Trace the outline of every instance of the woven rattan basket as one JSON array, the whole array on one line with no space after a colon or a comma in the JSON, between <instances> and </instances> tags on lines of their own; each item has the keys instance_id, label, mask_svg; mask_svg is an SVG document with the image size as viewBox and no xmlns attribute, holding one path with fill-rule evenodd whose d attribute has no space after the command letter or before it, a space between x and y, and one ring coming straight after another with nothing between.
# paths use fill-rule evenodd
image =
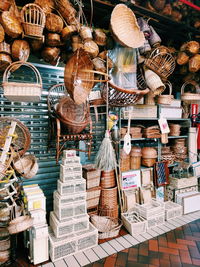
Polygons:
<instances>
[{"instance_id":1,"label":"woven rattan basket","mask_svg":"<svg viewBox=\"0 0 200 267\"><path fill-rule=\"evenodd\" d=\"M41 7L35 4L31 4L33 3L25 5L22 9L21 14L22 23L25 34L29 36L42 37L43 31L45 24L46 19L45 14Z\"/></svg>"},{"instance_id":2,"label":"woven rattan basket","mask_svg":"<svg viewBox=\"0 0 200 267\"><path fill-rule=\"evenodd\" d=\"M2 83L4 91L4 95L7 99L11 101L26 102L36 102L40 101L41 97L42 89L42 80L39 72L32 64L27 62L17 61L18 62L14 62L7 67L3 75L3 81ZM11 74L16 68L20 67L23 66L27 67L32 70L34 74L36 79L36 83L22 83L9 81L9 78Z\"/></svg>"},{"instance_id":3,"label":"woven rattan basket","mask_svg":"<svg viewBox=\"0 0 200 267\"><path fill-rule=\"evenodd\" d=\"M165 80L169 77L168 76L172 74L175 68L175 58L168 52L166 48L161 46L154 49L152 51L149 57L145 60L144 65L156 73L164 80Z\"/></svg>"},{"instance_id":4,"label":"woven rattan basket","mask_svg":"<svg viewBox=\"0 0 200 267\"><path fill-rule=\"evenodd\" d=\"M187 81L189 82L186 82L182 85L181 90L181 100L187 103L193 103L193 102L195 103L200 100L200 95L198 92L197 94L198 84L191 81ZM185 89L187 85L192 85L195 89L196 92L195 93L189 92L185 92Z\"/></svg>"},{"instance_id":5,"label":"woven rattan basket","mask_svg":"<svg viewBox=\"0 0 200 267\"><path fill-rule=\"evenodd\" d=\"M11 221L10 222L8 228L8 230L10 234L14 234L25 231L26 230L33 226L33 218L32 218L29 216L21 216L17 218L16 218Z\"/></svg>"},{"instance_id":6,"label":"woven rattan basket","mask_svg":"<svg viewBox=\"0 0 200 267\"><path fill-rule=\"evenodd\" d=\"M115 175L115 171L113 170L109 171L102 171L101 174L101 187L104 188L110 188L115 187L116 183Z\"/></svg>"},{"instance_id":7,"label":"woven rattan basket","mask_svg":"<svg viewBox=\"0 0 200 267\"><path fill-rule=\"evenodd\" d=\"M162 94L158 96L157 103L160 104L169 105L171 104L173 99L174 99L174 96L172 94L172 85L168 80L166 84L168 86L169 90L169 94L167 95L162 95Z\"/></svg>"},{"instance_id":8,"label":"woven rattan basket","mask_svg":"<svg viewBox=\"0 0 200 267\"><path fill-rule=\"evenodd\" d=\"M101 206L116 207L118 203L117 198L117 187L112 187L114 188L102 188L101 192L100 203Z\"/></svg>"},{"instance_id":9,"label":"woven rattan basket","mask_svg":"<svg viewBox=\"0 0 200 267\"><path fill-rule=\"evenodd\" d=\"M24 155L23 157L18 159L14 160L13 165L16 171L21 174L21 176L27 179L33 178L37 173L38 169L38 165L36 157L33 155Z\"/></svg>"}]
</instances>

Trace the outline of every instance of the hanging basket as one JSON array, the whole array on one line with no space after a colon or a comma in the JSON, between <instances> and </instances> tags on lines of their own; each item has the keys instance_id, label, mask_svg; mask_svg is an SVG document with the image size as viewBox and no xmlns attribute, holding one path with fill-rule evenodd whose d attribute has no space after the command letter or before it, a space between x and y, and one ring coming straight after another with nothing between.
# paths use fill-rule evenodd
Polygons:
<instances>
[{"instance_id":1,"label":"hanging basket","mask_svg":"<svg viewBox=\"0 0 200 267\"><path fill-rule=\"evenodd\" d=\"M168 86L169 90L169 94L167 95L162 95L162 94L158 96L158 100L157 103L160 104L169 105L171 104L173 99L174 99L174 96L172 94L172 85L168 80L166 84Z\"/></svg>"},{"instance_id":2,"label":"hanging basket","mask_svg":"<svg viewBox=\"0 0 200 267\"><path fill-rule=\"evenodd\" d=\"M25 34L26 35L36 37L42 37L43 31L45 25L46 19L45 14L41 7L35 4L31 4L33 3L25 5L22 9L21 14L22 23Z\"/></svg>"},{"instance_id":3,"label":"hanging basket","mask_svg":"<svg viewBox=\"0 0 200 267\"><path fill-rule=\"evenodd\" d=\"M164 80L165 80L169 77L168 76L172 74L175 68L175 60L173 56L171 54L166 47L161 46L152 50L152 51L149 57L145 60L144 65L148 68L155 72L157 74Z\"/></svg>"},{"instance_id":4,"label":"hanging basket","mask_svg":"<svg viewBox=\"0 0 200 267\"><path fill-rule=\"evenodd\" d=\"M181 100L187 103L193 103L193 102L195 103L200 100L200 94L198 93L197 92L198 86L196 82L194 83L193 81L189 81L187 82L186 82L182 85L181 90ZM185 91L186 86L189 85L189 84L194 86L195 88L196 93L186 92Z\"/></svg>"},{"instance_id":5,"label":"hanging basket","mask_svg":"<svg viewBox=\"0 0 200 267\"><path fill-rule=\"evenodd\" d=\"M7 99L11 101L26 102L36 102L40 101L41 97L42 89L42 80L39 72L32 64L27 62L18 61L9 65L6 69L3 75L3 81L2 83L4 91L4 95ZM29 68L34 72L36 79L36 83L26 83L12 82L8 80L10 75L12 71L13 72L21 66L25 66Z\"/></svg>"}]
</instances>

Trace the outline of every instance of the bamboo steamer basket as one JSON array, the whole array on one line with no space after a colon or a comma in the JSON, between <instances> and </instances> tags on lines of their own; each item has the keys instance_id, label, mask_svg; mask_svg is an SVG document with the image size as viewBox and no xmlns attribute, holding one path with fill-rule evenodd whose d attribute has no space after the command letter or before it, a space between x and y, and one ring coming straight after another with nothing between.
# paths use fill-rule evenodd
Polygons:
<instances>
[{"instance_id":1,"label":"bamboo steamer basket","mask_svg":"<svg viewBox=\"0 0 200 267\"><path fill-rule=\"evenodd\" d=\"M67 126L69 132L73 134L75 134L79 133L85 129L88 124L90 120L90 114L89 105L87 102L79 105L74 102L71 98L67 96L60 99L58 104L57 107L56 113L58 114L61 121L63 123Z\"/></svg>"},{"instance_id":2,"label":"bamboo steamer basket","mask_svg":"<svg viewBox=\"0 0 200 267\"><path fill-rule=\"evenodd\" d=\"M22 26L18 18L16 17L8 11L3 11L1 15L1 23L3 27L6 34L13 38L17 38L22 34L23 30Z\"/></svg>"},{"instance_id":3,"label":"bamboo steamer basket","mask_svg":"<svg viewBox=\"0 0 200 267\"><path fill-rule=\"evenodd\" d=\"M191 102L197 103L195 102L200 100L200 95L198 92L197 94L198 84L196 82L190 81L188 81L184 83L181 88L181 100L187 103L193 103ZM196 91L196 93L186 92L185 91L186 86L189 85L189 84L194 86L194 87Z\"/></svg>"},{"instance_id":4,"label":"bamboo steamer basket","mask_svg":"<svg viewBox=\"0 0 200 267\"><path fill-rule=\"evenodd\" d=\"M60 49L56 47L45 47L42 52L41 54L44 60L49 63L53 61L56 61L58 58L60 53Z\"/></svg>"},{"instance_id":5,"label":"bamboo steamer basket","mask_svg":"<svg viewBox=\"0 0 200 267\"><path fill-rule=\"evenodd\" d=\"M172 85L168 80L166 84L168 86L169 90L169 94L167 95L162 95L162 94L158 96L157 103L160 104L169 105L171 104L173 99L174 99L174 96L172 94Z\"/></svg>"},{"instance_id":6,"label":"bamboo steamer basket","mask_svg":"<svg viewBox=\"0 0 200 267\"><path fill-rule=\"evenodd\" d=\"M83 46L82 40L81 40L80 36L76 35L75 35L71 37L72 41L72 44L71 42L73 52L74 52L78 49L82 48Z\"/></svg>"},{"instance_id":7,"label":"bamboo steamer basket","mask_svg":"<svg viewBox=\"0 0 200 267\"><path fill-rule=\"evenodd\" d=\"M47 46L53 47L58 46L62 45L61 44L61 38L59 34L55 33L48 33L46 36L46 42Z\"/></svg>"},{"instance_id":8,"label":"bamboo steamer basket","mask_svg":"<svg viewBox=\"0 0 200 267\"><path fill-rule=\"evenodd\" d=\"M3 26L0 24L0 43L4 41L5 34Z\"/></svg>"},{"instance_id":9,"label":"bamboo steamer basket","mask_svg":"<svg viewBox=\"0 0 200 267\"><path fill-rule=\"evenodd\" d=\"M12 2L8 0L1 0L0 3L0 10L3 11L8 11L10 7Z\"/></svg>"},{"instance_id":10,"label":"bamboo steamer basket","mask_svg":"<svg viewBox=\"0 0 200 267\"><path fill-rule=\"evenodd\" d=\"M92 40L86 40L83 44L83 48L87 54L88 53L92 58L98 57L97 56L99 53L99 49L97 44Z\"/></svg>"},{"instance_id":11,"label":"bamboo steamer basket","mask_svg":"<svg viewBox=\"0 0 200 267\"><path fill-rule=\"evenodd\" d=\"M2 53L6 54L11 55L11 51L10 44L9 44L4 41L0 43L0 53Z\"/></svg>"},{"instance_id":12,"label":"bamboo steamer basket","mask_svg":"<svg viewBox=\"0 0 200 267\"><path fill-rule=\"evenodd\" d=\"M41 0L43 1L39 0L35 0L34 3L35 4L39 5L42 9L46 15L47 15L52 12L52 11L55 7L54 0Z\"/></svg>"},{"instance_id":13,"label":"bamboo steamer basket","mask_svg":"<svg viewBox=\"0 0 200 267\"><path fill-rule=\"evenodd\" d=\"M68 25L62 29L61 34L62 39L65 43L75 32L76 34L77 30L76 26L72 25Z\"/></svg>"},{"instance_id":14,"label":"bamboo steamer basket","mask_svg":"<svg viewBox=\"0 0 200 267\"><path fill-rule=\"evenodd\" d=\"M27 61L29 57L30 53L30 48L29 43L25 40L14 40L14 41L11 48L12 54L12 58L16 61Z\"/></svg>"},{"instance_id":15,"label":"bamboo steamer basket","mask_svg":"<svg viewBox=\"0 0 200 267\"><path fill-rule=\"evenodd\" d=\"M27 4L24 6L23 7L21 12L22 26L23 24L24 33L29 36L42 37L44 26L45 26L46 18L45 14L43 10L39 5L34 4L30 3L32 4Z\"/></svg>"},{"instance_id":16,"label":"bamboo steamer basket","mask_svg":"<svg viewBox=\"0 0 200 267\"><path fill-rule=\"evenodd\" d=\"M3 251L8 250L9 249L11 244L10 243L10 237L8 237L5 239L0 240L0 252Z\"/></svg>"},{"instance_id":17,"label":"bamboo steamer basket","mask_svg":"<svg viewBox=\"0 0 200 267\"><path fill-rule=\"evenodd\" d=\"M24 155L24 156L18 159L14 159L13 164L14 169L23 177L27 179L33 178L37 173L39 168L38 165L36 157L33 155Z\"/></svg>"},{"instance_id":18,"label":"bamboo steamer basket","mask_svg":"<svg viewBox=\"0 0 200 267\"><path fill-rule=\"evenodd\" d=\"M10 256L10 250L6 250L4 251L0 251L0 263L4 263L8 261Z\"/></svg>"},{"instance_id":19,"label":"bamboo steamer basket","mask_svg":"<svg viewBox=\"0 0 200 267\"><path fill-rule=\"evenodd\" d=\"M10 221L8 228L8 230L10 234L14 234L25 231L26 230L32 227L33 225L33 218L29 217L31 216L25 215L27 216L21 216Z\"/></svg>"},{"instance_id":20,"label":"bamboo steamer basket","mask_svg":"<svg viewBox=\"0 0 200 267\"><path fill-rule=\"evenodd\" d=\"M1 53L0 54L0 72L2 72L6 70L8 66L12 63L12 59L11 59L10 55L5 54Z\"/></svg>"},{"instance_id":21,"label":"bamboo steamer basket","mask_svg":"<svg viewBox=\"0 0 200 267\"><path fill-rule=\"evenodd\" d=\"M57 15L52 13L49 13L46 17L46 21L45 26L48 31L56 33L60 33L62 31L63 27L64 26L63 21L60 16Z\"/></svg>"},{"instance_id":22,"label":"bamboo steamer basket","mask_svg":"<svg viewBox=\"0 0 200 267\"><path fill-rule=\"evenodd\" d=\"M100 46L105 46L106 44L106 40L107 38L105 33L100 29L95 29L94 32L94 41Z\"/></svg>"},{"instance_id":23,"label":"bamboo steamer basket","mask_svg":"<svg viewBox=\"0 0 200 267\"><path fill-rule=\"evenodd\" d=\"M65 67L64 76L65 88L66 86L67 91L76 104L80 105L81 104L85 102L94 84L94 73L90 71L93 70L93 64L88 55L83 49L78 49L72 56L68 61Z\"/></svg>"},{"instance_id":24,"label":"bamboo steamer basket","mask_svg":"<svg viewBox=\"0 0 200 267\"><path fill-rule=\"evenodd\" d=\"M113 10L111 15L110 26L112 34L115 40L121 44L121 45L126 47L137 48L143 45L145 40L144 34L143 33L140 29L137 22L136 18L134 14L130 8L123 4L117 4ZM134 36L134 38L130 38L130 36Z\"/></svg>"},{"instance_id":25,"label":"bamboo steamer basket","mask_svg":"<svg viewBox=\"0 0 200 267\"><path fill-rule=\"evenodd\" d=\"M85 25L81 26L80 31L79 33L83 41L87 40L91 40L93 39L92 32L92 28L88 26L83 26Z\"/></svg>"},{"instance_id":26,"label":"bamboo steamer basket","mask_svg":"<svg viewBox=\"0 0 200 267\"><path fill-rule=\"evenodd\" d=\"M189 59L189 71L195 73L199 71L200 69L200 54L197 54L195 55Z\"/></svg>"},{"instance_id":27,"label":"bamboo steamer basket","mask_svg":"<svg viewBox=\"0 0 200 267\"><path fill-rule=\"evenodd\" d=\"M100 202L100 206L106 206L110 208L116 207L118 205L117 196L117 187L113 187L115 188L102 188L101 193Z\"/></svg>"},{"instance_id":28,"label":"bamboo steamer basket","mask_svg":"<svg viewBox=\"0 0 200 267\"><path fill-rule=\"evenodd\" d=\"M101 188L111 188L116 186L115 171L113 170L109 171L102 171L101 174Z\"/></svg>"},{"instance_id":29,"label":"bamboo steamer basket","mask_svg":"<svg viewBox=\"0 0 200 267\"><path fill-rule=\"evenodd\" d=\"M95 70L101 72L106 73L106 66L105 61L98 57L97 57L93 59L92 60Z\"/></svg>"},{"instance_id":30,"label":"bamboo steamer basket","mask_svg":"<svg viewBox=\"0 0 200 267\"><path fill-rule=\"evenodd\" d=\"M148 87L153 93L156 97L156 95L160 95L165 89L165 85L164 84L160 78L156 73L149 69L146 69L144 75L145 75L145 79Z\"/></svg>"}]
</instances>

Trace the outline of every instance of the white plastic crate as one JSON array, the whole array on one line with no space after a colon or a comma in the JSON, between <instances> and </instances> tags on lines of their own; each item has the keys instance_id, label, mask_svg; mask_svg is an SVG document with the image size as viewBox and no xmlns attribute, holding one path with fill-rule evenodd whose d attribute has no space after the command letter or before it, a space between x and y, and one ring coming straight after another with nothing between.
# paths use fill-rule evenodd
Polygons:
<instances>
[{"instance_id":1,"label":"white plastic crate","mask_svg":"<svg viewBox=\"0 0 200 267\"><path fill-rule=\"evenodd\" d=\"M82 215L86 214L86 202L84 201L80 202L78 202L65 205L62 205L58 206L54 201L54 211L58 219L61 220L75 216Z\"/></svg>"},{"instance_id":2,"label":"white plastic crate","mask_svg":"<svg viewBox=\"0 0 200 267\"><path fill-rule=\"evenodd\" d=\"M129 232L132 235L145 233L147 229L147 220L137 214L136 212L132 211L130 212L122 213L121 216L123 223L123 224L125 227Z\"/></svg>"},{"instance_id":3,"label":"white plastic crate","mask_svg":"<svg viewBox=\"0 0 200 267\"><path fill-rule=\"evenodd\" d=\"M62 165L61 163L60 168L60 180L63 182L73 181L74 179L78 179L77 180L82 178L82 165L80 164L74 164Z\"/></svg>"},{"instance_id":4,"label":"white plastic crate","mask_svg":"<svg viewBox=\"0 0 200 267\"><path fill-rule=\"evenodd\" d=\"M33 225L45 224L46 222L46 211L42 209L34 209L36 210L32 210L30 211L30 215L33 219Z\"/></svg>"},{"instance_id":5,"label":"white plastic crate","mask_svg":"<svg viewBox=\"0 0 200 267\"><path fill-rule=\"evenodd\" d=\"M165 213L163 210L161 213L157 214L153 215L155 216L148 217L147 222L147 229L149 229L156 226L162 225L165 221Z\"/></svg>"},{"instance_id":6,"label":"white plastic crate","mask_svg":"<svg viewBox=\"0 0 200 267\"><path fill-rule=\"evenodd\" d=\"M97 245L98 243L98 232L96 228L90 223L89 225L89 229L78 233L79 234L73 234L67 237L59 238L55 237L51 228L49 228L49 237L50 255L51 261L55 262L56 261L73 254L79 251L83 251L89 248L91 248Z\"/></svg>"},{"instance_id":7,"label":"white plastic crate","mask_svg":"<svg viewBox=\"0 0 200 267\"><path fill-rule=\"evenodd\" d=\"M86 192L82 193L78 193L66 195L60 195L57 190L55 192L54 190L53 197L54 195L54 200L58 206L61 205L72 203L83 201L86 201Z\"/></svg>"},{"instance_id":8,"label":"white plastic crate","mask_svg":"<svg viewBox=\"0 0 200 267\"><path fill-rule=\"evenodd\" d=\"M146 219L150 218L150 217L158 215L163 212L163 205L159 202L154 199L153 198L150 202L140 205L136 203L135 208L137 212L138 212L140 216L144 217Z\"/></svg>"},{"instance_id":9,"label":"white plastic crate","mask_svg":"<svg viewBox=\"0 0 200 267\"><path fill-rule=\"evenodd\" d=\"M62 165L72 164L77 163L79 164L80 162L80 157L76 156L74 157L62 158Z\"/></svg>"},{"instance_id":10,"label":"white plastic crate","mask_svg":"<svg viewBox=\"0 0 200 267\"><path fill-rule=\"evenodd\" d=\"M58 180L57 183L57 189L60 195L65 195L84 192L86 191L86 184L85 179L81 179L81 180L74 181L66 183L61 182L63 181Z\"/></svg>"},{"instance_id":11,"label":"white plastic crate","mask_svg":"<svg viewBox=\"0 0 200 267\"><path fill-rule=\"evenodd\" d=\"M63 150L63 158L65 159L69 158L73 158L76 157L76 150Z\"/></svg>"},{"instance_id":12,"label":"white plastic crate","mask_svg":"<svg viewBox=\"0 0 200 267\"><path fill-rule=\"evenodd\" d=\"M86 230L89 228L89 217L87 214L75 217L76 218L71 218L60 221L59 221L54 213L55 212L50 212L50 225L53 231L56 238L58 238L72 234L72 233L81 231Z\"/></svg>"},{"instance_id":13,"label":"white plastic crate","mask_svg":"<svg viewBox=\"0 0 200 267\"><path fill-rule=\"evenodd\" d=\"M180 216L183 214L183 207L180 205L176 203L169 201L165 202L164 201L165 215L165 220L169 220Z\"/></svg>"}]
</instances>

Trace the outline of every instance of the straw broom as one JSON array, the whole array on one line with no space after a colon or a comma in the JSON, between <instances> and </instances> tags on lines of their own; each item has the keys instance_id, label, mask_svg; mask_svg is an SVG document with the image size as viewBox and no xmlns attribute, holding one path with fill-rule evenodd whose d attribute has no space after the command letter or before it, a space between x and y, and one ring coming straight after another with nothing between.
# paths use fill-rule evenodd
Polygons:
<instances>
[{"instance_id":1,"label":"straw broom","mask_svg":"<svg viewBox=\"0 0 200 267\"><path fill-rule=\"evenodd\" d=\"M105 136L101 144L95 160L96 167L101 170L106 171L107 171L115 169L117 165L115 152L113 147L108 128L108 101L108 81L106 81L106 88L107 92L106 97L106 129ZM108 74L108 54L107 56L107 76Z\"/></svg>"}]
</instances>

